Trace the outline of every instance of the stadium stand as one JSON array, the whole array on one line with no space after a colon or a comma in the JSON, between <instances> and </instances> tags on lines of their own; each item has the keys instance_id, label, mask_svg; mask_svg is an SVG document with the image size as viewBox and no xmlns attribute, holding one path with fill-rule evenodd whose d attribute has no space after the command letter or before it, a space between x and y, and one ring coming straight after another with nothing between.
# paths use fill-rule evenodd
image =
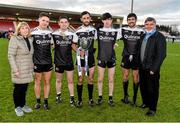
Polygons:
<instances>
[{"instance_id":1,"label":"stadium stand","mask_svg":"<svg viewBox=\"0 0 180 123\"><path fill-rule=\"evenodd\" d=\"M10 29L14 30L14 26L12 21L2 20L0 20L0 31L8 31Z\"/></svg>"},{"instance_id":2,"label":"stadium stand","mask_svg":"<svg viewBox=\"0 0 180 123\"><path fill-rule=\"evenodd\" d=\"M0 19L0 37L8 37L7 34L8 34L10 29L14 32L16 27L17 23L21 21L25 21L29 23L30 28L34 28L34 27L38 26L37 18L40 12L48 12L51 18L50 27L54 30L58 29L59 27L57 23L59 16L67 16L70 20L70 24L71 24L69 28L71 31L75 31L81 24L80 19L80 12L67 11L61 10L57 10L41 8L30 7L24 6L10 5L4 4L0 4L0 12L1 10ZM98 28L101 23L101 15L99 14L93 14L92 12L92 23L94 27ZM114 21L113 22L114 26L118 26L122 25L123 17L119 16L113 16Z\"/></svg>"}]
</instances>

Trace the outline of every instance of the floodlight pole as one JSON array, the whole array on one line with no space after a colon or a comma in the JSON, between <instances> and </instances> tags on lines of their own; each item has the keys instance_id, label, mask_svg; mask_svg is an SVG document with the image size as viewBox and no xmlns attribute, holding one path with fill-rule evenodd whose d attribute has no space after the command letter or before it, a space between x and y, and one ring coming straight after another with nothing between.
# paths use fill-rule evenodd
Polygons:
<instances>
[{"instance_id":1,"label":"floodlight pole","mask_svg":"<svg viewBox=\"0 0 180 123\"><path fill-rule=\"evenodd\" d=\"M133 8L134 0L131 0L131 13L133 13Z\"/></svg>"}]
</instances>

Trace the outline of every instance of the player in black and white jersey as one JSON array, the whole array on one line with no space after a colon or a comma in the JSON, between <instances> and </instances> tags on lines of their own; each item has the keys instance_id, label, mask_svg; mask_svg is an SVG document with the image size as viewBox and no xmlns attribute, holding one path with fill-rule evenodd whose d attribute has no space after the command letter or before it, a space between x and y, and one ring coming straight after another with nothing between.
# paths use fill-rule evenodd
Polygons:
<instances>
[{"instance_id":1,"label":"player in black and white jersey","mask_svg":"<svg viewBox=\"0 0 180 123\"><path fill-rule=\"evenodd\" d=\"M78 36L78 47L80 47L80 45L81 41L88 40L88 41L90 44L88 50L88 59L87 57L88 64L87 64L89 69L88 82L88 87L89 101L89 105L92 106L93 106L93 83L95 63L94 54L95 51L94 46L94 40L95 40L97 36L96 31L96 29L90 25L91 20L91 16L89 12L85 11L81 13L81 19L80 17L82 24L83 22L82 26L81 26L77 29L76 33ZM80 77L79 75L77 87L78 99L77 106L80 107L82 106L82 100L83 82L84 77L86 70L85 72L85 67L87 67L85 61L85 59L82 59L85 57L85 53L82 49L80 52L81 58L80 63L81 61L81 66L82 74Z\"/></svg>"},{"instance_id":2,"label":"player in black and white jersey","mask_svg":"<svg viewBox=\"0 0 180 123\"><path fill-rule=\"evenodd\" d=\"M121 30L121 34L124 45L124 46L122 54L122 60L121 65L123 73L123 80L124 98L120 100L127 105L129 103L128 94L128 89L129 77L130 69L132 69L133 83L133 92L134 92L132 104L135 105L136 105L136 101L138 89L139 83L139 77L138 73L139 63L138 56L140 48L139 45L140 45L140 41L143 39L144 33L143 29L140 28L136 26L137 17L136 14L132 13L130 13L127 17L127 19L128 27L123 27Z\"/></svg>"},{"instance_id":3,"label":"player in black and white jersey","mask_svg":"<svg viewBox=\"0 0 180 123\"><path fill-rule=\"evenodd\" d=\"M35 77L35 84L34 89L37 102L35 106L35 109L39 109L41 106L40 98L41 94L41 80L44 80L44 109L47 110L49 109L48 103L48 99L50 90L50 88L51 70L53 69L52 62L51 51L52 37L51 35L52 31L48 28L50 19L49 18L49 14L44 12L43 12L39 14L39 26L33 29L31 33L33 38L34 55L33 56L34 67Z\"/></svg>"},{"instance_id":4,"label":"player in black and white jersey","mask_svg":"<svg viewBox=\"0 0 180 123\"><path fill-rule=\"evenodd\" d=\"M102 16L103 28L100 28L97 34L98 44L98 93L99 97L97 101L97 104L100 105L103 101L102 97L103 93L103 82L105 70L105 69L107 65L108 71L109 91L109 99L108 103L110 106L114 106L113 98L114 82L115 67L116 63L115 50L114 51L116 40L120 38L119 35L118 31L112 28L112 20L113 22L112 15L109 13L104 13Z\"/></svg>"},{"instance_id":5,"label":"player in black and white jersey","mask_svg":"<svg viewBox=\"0 0 180 123\"><path fill-rule=\"evenodd\" d=\"M59 23L60 28L54 32L52 34L54 41L55 48L54 53L54 59L56 75L56 91L57 95L56 98L56 102L59 103L61 102L61 93L62 77L65 70L66 72L67 78L69 91L70 97L70 104L71 106L75 106L74 93L74 85L73 78L74 68L72 54L72 48L75 52L76 50L76 46L78 39L77 35L76 34L69 31L68 32L69 23L68 18L64 16L65 17L60 17L59 20L58 25Z\"/></svg>"}]
</instances>

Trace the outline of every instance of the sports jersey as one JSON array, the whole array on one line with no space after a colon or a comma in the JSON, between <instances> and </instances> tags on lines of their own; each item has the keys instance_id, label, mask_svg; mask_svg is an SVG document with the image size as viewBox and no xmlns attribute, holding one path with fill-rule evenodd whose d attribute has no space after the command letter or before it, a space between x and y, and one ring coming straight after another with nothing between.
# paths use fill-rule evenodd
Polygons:
<instances>
[{"instance_id":1,"label":"sports jersey","mask_svg":"<svg viewBox=\"0 0 180 123\"><path fill-rule=\"evenodd\" d=\"M34 49L33 60L34 64L38 64L42 65L47 64L52 64L51 49L52 38L51 33L52 33L51 30L47 29L43 30L38 28L39 27L37 27L33 29L31 33L33 38L33 45Z\"/></svg>"},{"instance_id":2,"label":"sports jersey","mask_svg":"<svg viewBox=\"0 0 180 123\"><path fill-rule=\"evenodd\" d=\"M116 43L116 39L117 41L120 37L120 36L117 30L116 30L112 28L100 28L97 34L98 44L98 60L107 61L115 60L116 59L115 57L114 44Z\"/></svg>"},{"instance_id":3,"label":"sports jersey","mask_svg":"<svg viewBox=\"0 0 180 123\"><path fill-rule=\"evenodd\" d=\"M88 50L89 51L89 55L92 55L94 50L94 40L97 39L97 32L95 28L91 26L86 26L88 27L81 25L83 26L81 26L77 29L76 33L78 37L78 48L80 46L80 42L84 40L85 39L89 41L90 42L90 46Z\"/></svg>"},{"instance_id":4,"label":"sports jersey","mask_svg":"<svg viewBox=\"0 0 180 123\"><path fill-rule=\"evenodd\" d=\"M67 31L63 32L59 29L52 33L52 34L55 46L54 59L54 63L57 65L66 65L73 64L72 53L72 46L71 48L72 43L76 43L78 42L78 38L77 35L69 31Z\"/></svg>"},{"instance_id":5,"label":"sports jersey","mask_svg":"<svg viewBox=\"0 0 180 123\"><path fill-rule=\"evenodd\" d=\"M121 34L124 45L124 50L123 48L122 56L131 55L137 54L139 51L139 45L141 40L143 39L144 35L144 31L140 28L137 27L133 28L127 27L123 27L121 31Z\"/></svg>"}]
</instances>

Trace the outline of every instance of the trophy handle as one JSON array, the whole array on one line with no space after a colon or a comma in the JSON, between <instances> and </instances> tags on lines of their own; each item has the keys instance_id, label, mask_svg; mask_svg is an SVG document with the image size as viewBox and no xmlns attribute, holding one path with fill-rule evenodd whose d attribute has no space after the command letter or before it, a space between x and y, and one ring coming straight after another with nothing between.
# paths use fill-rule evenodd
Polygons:
<instances>
[{"instance_id":1,"label":"trophy handle","mask_svg":"<svg viewBox=\"0 0 180 123\"><path fill-rule=\"evenodd\" d=\"M85 55L85 54L84 52L84 56L80 56L80 58L84 60L85 58L84 59ZM81 48L81 51L85 52L85 50Z\"/></svg>"}]
</instances>

